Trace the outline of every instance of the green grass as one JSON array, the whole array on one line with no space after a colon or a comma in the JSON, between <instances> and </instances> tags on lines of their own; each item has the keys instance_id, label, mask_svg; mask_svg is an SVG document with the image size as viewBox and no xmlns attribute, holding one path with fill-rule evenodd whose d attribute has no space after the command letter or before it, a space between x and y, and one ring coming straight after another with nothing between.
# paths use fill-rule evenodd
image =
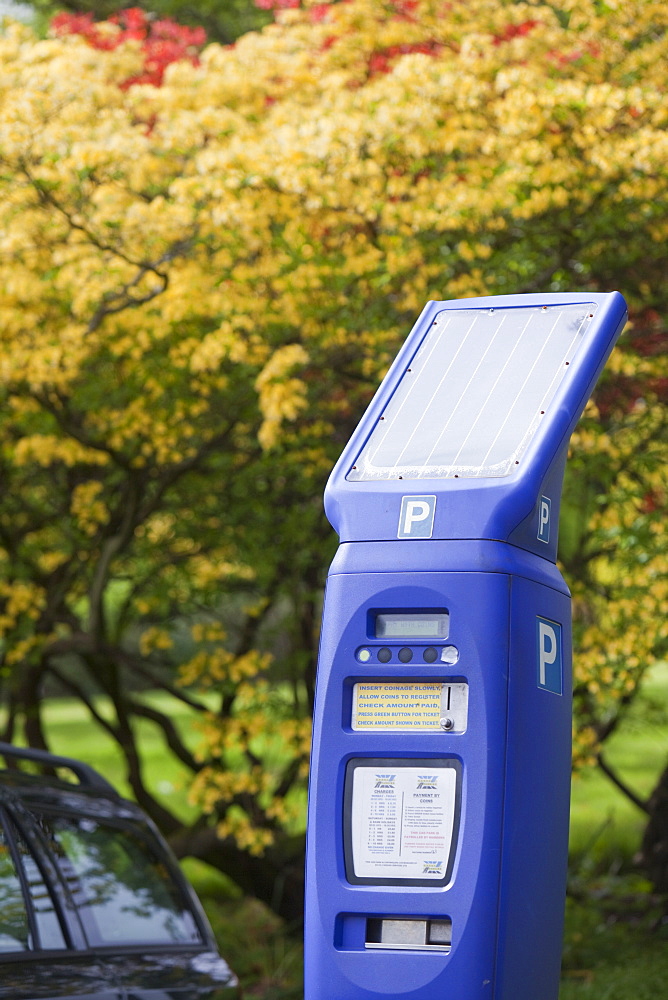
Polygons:
<instances>
[{"instance_id":1,"label":"green grass","mask_svg":"<svg viewBox=\"0 0 668 1000\"><path fill-rule=\"evenodd\" d=\"M665 908L650 896L649 888L634 866L647 816L609 783L602 771L592 769L574 777L571 816L571 865L570 894L567 901L562 983L558 1000L659 1000L665 996L668 979L668 923L665 919ZM641 798L647 798L668 762L668 664L655 666L644 682L643 690L623 724L606 745L605 757L616 772Z\"/></svg>"},{"instance_id":2,"label":"green grass","mask_svg":"<svg viewBox=\"0 0 668 1000\"><path fill-rule=\"evenodd\" d=\"M590 769L574 777L571 816L571 891L567 904L562 985L558 1000L659 1000L666 995L668 976L668 926L633 866L646 816L623 796L599 770ZM301 996L301 943L286 935L280 921L257 901L243 898L230 880L200 862L187 860L183 866L203 901L223 953L242 980L246 997L267 1000L298 1000ZM649 795L668 759L668 664L653 668L623 725L606 746L606 757L615 770L641 797ZM97 768L124 794L128 793L121 756L110 737L94 729L84 707L68 699L49 702L45 715L53 751L86 760ZM194 814L187 802L188 774L166 749L158 729L147 721L138 730L145 762L147 784L169 808L187 820ZM200 736L193 727L194 715L166 696L151 694L150 703L169 713L194 747Z\"/></svg>"},{"instance_id":3,"label":"green grass","mask_svg":"<svg viewBox=\"0 0 668 1000\"><path fill-rule=\"evenodd\" d=\"M577 858L583 855L617 863L628 862L637 851L646 821L646 815L625 796L619 792L599 769L591 768L574 775L572 789L570 845L571 855ZM643 799L649 796L663 770L668 764L668 664L659 664L652 669L644 681L643 689L620 728L605 744L605 759L628 786Z\"/></svg>"},{"instance_id":4,"label":"green grass","mask_svg":"<svg viewBox=\"0 0 668 1000\"><path fill-rule=\"evenodd\" d=\"M668 924L662 918L661 908L653 905L644 891L645 886L635 884L633 879L616 878L605 885L590 888L589 896L579 900L567 899L562 978L559 1000L659 1000L665 996L668 979Z\"/></svg>"},{"instance_id":5,"label":"green grass","mask_svg":"<svg viewBox=\"0 0 668 1000\"><path fill-rule=\"evenodd\" d=\"M216 899L203 895L202 900L217 938L221 952L235 971L241 981L245 1000L256 998L264 1000L299 1000L303 995L303 951L301 940L286 935L281 921L264 906L254 899L224 900Z\"/></svg>"},{"instance_id":6,"label":"green grass","mask_svg":"<svg viewBox=\"0 0 668 1000\"><path fill-rule=\"evenodd\" d=\"M244 897L228 878L204 863L193 859L186 859L181 863L185 873L197 891L207 914L222 953L243 983L245 999L260 997L264 1000L298 1000L302 995L303 965L302 941L286 934L282 921L265 906L256 900Z\"/></svg>"}]
</instances>

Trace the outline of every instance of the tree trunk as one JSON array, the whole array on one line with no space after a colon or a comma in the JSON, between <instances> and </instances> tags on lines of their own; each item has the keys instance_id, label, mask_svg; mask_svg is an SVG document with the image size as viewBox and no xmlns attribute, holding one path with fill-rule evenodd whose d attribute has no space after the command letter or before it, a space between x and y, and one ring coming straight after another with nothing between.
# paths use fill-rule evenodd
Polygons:
<instances>
[{"instance_id":1,"label":"tree trunk","mask_svg":"<svg viewBox=\"0 0 668 1000\"><path fill-rule=\"evenodd\" d=\"M650 798L648 805L650 818L644 833L642 845L641 863L657 892L668 896L668 765L660 777L659 781Z\"/></svg>"}]
</instances>

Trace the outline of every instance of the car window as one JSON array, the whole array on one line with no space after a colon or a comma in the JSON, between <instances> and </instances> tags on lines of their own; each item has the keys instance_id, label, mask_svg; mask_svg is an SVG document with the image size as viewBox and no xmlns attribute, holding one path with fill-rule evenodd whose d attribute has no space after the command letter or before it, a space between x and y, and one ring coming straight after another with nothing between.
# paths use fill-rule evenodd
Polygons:
<instances>
[{"instance_id":1,"label":"car window","mask_svg":"<svg viewBox=\"0 0 668 1000\"><path fill-rule=\"evenodd\" d=\"M13 837L24 877L24 883L29 894L35 919L40 949L65 949L67 946L53 899L44 879L41 869L23 837L17 830L16 824L12 824Z\"/></svg>"},{"instance_id":2,"label":"car window","mask_svg":"<svg viewBox=\"0 0 668 1000\"><path fill-rule=\"evenodd\" d=\"M41 825L51 841L63 875L80 910L90 946L202 943L194 916L164 863L156 856L142 837L132 829L116 827L93 818L43 815Z\"/></svg>"},{"instance_id":3,"label":"car window","mask_svg":"<svg viewBox=\"0 0 668 1000\"><path fill-rule=\"evenodd\" d=\"M4 827L0 823L0 953L27 951L30 946L30 935L28 919L21 884L14 863Z\"/></svg>"}]
</instances>

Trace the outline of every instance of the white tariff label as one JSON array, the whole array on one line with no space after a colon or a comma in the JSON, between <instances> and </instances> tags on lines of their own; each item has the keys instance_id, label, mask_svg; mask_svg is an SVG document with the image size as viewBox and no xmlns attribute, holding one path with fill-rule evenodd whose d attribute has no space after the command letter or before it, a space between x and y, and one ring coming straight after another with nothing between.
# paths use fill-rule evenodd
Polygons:
<instances>
[{"instance_id":1,"label":"white tariff label","mask_svg":"<svg viewBox=\"0 0 668 1000\"><path fill-rule=\"evenodd\" d=\"M351 811L352 854L354 875L359 878L443 881L448 871L455 819L457 784L457 773L454 767L394 766L389 761L387 767L359 766L354 769Z\"/></svg>"}]
</instances>

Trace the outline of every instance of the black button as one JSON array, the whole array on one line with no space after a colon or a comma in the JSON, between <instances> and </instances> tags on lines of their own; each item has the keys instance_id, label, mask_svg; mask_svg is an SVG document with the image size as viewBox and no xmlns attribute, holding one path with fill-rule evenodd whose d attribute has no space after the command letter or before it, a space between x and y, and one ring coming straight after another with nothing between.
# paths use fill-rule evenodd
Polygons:
<instances>
[{"instance_id":1,"label":"black button","mask_svg":"<svg viewBox=\"0 0 668 1000\"><path fill-rule=\"evenodd\" d=\"M398 656L399 660L403 663L407 663L411 661L413 657L413 653L411 649L407 647L404 647L399 650Z\"/></svg>"},{"instance_id":2,"label":"black button","mask_svg":"<svg viewBox=\"0 0 668 1000\"><path fill-rule=\"evenodd\" d=\"M432 663L436 661L438 656L438 650L434 647L427 647L423 652L423 657L424 661L428 663Z\"/></svg>"},{"instance_id":3,"label":"black button","mask_svg":"<svg viewBox=\"0 0 668 1000\"><path fill-rule=\"evenodd\" d=\"M390 662L392 654L390 648L384 647L378 650L378 660L383 663Z\"/></svg>"}]
</instances>

